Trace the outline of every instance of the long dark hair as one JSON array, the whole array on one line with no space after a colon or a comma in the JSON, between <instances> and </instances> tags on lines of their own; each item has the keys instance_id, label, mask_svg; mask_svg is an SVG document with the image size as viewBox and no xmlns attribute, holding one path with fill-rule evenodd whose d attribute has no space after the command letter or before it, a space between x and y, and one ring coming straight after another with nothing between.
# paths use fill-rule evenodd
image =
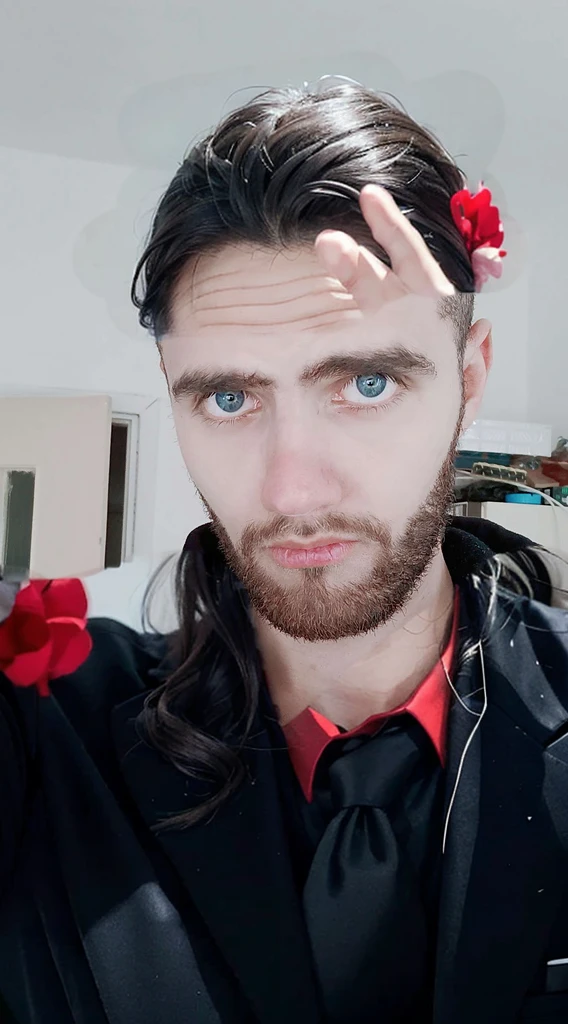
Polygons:
<instances>
[{"instance_id":1,"label":"long dark hair","mask_svg":"<svg viewBox=\"0 0 568 1024\"><path fill-rule=\"evenodd\" d=\"M138 722L140 734L179 769L198 781L200 792L207 794L197 806L159 826L186 826L212 814L241 783L246 773L240 754L249 737L257 712L261 670L245 589L226 563L210 524L205 522L190 533L175 567L175 607L178 627L168 635L163 666L165 680L150 691ZM147 585L142 604L142 619L145 632L153 631L152 602L171 559L166 559L155 572Z\"/></svg>"},{"instance_id":2,"label":"long dark hair","mask_svg":"<svg viewBox=\"0 0 568 1024\"><path fill-rule=\"evenodd\" d=\"M462 353L473 314L474 279L470 257L450 213L450 197L466 184L463 174L435 136L417 123L395 102L357 84L342 84L325 90L271 89L227 116L215 129L189 151L158 205L146 248L136 268L131 293L141 323L159 342L171 326L172 300L181 274L203 254L218 251L228 244L251 243L275 249L312 244L320 230L331 227L345 231L390 265L389 257L375 242L359 208L359 193L366 183L377 183L388 189L401 209L420 232L458 294L439 303L441 316L453 319L458 353ZM241 783L245 772L240 754L255 720L259 696L259 673L244 590L226 565L209 523L190 533L175 572L179 627L170 639L174 668L166 680L149 694L139 724L149 742L181 770L208 783L208 796L197 806L159 826L184 827L209 816ZM144 602L145 610L154 584L152 580Z\"/></svg>"}]
</instances>

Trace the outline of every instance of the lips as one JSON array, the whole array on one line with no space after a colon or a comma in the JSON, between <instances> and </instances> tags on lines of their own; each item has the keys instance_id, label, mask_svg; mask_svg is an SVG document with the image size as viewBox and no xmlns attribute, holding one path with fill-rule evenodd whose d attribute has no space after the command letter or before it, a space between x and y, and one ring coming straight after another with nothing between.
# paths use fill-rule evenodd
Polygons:
<instances>
[{"instance_id":1,"label":"lips","mask_svg":"<svg viewBox=\"0 0 568 1024\"><path fill-rule=\"evenodd\" d=\"M333 544L350 543L354 542L352 538L341 538L331 537L302 544L296 541L281 541L269 546L274 547L296 550L309 550L315 548L320 548L327 547Z\"/></svg>"},{"instance_id":2,"label":"lips","mask_svg":"<svg viewBox=\"0 0 568 1024\"><path fill-rule=\"evenodd\" d=\"M276 546L269 548L270 556L277 564L287 568L305 568L335 564L343 560L355 545L355 541L339 542L329 544L306 547L307 546L282 547Z\"/></svg>"}]
</instances>

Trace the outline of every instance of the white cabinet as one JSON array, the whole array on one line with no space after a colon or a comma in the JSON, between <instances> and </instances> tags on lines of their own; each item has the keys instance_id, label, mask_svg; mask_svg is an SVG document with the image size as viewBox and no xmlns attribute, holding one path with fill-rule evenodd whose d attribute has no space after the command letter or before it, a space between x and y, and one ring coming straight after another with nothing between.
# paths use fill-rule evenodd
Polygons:
<instances>
[{"instance_id":1,"label":"white cabinet","mask_svg":"<svg viewBox=\"0 0 568 1024\"><path fill-rule=\"evenodd\" d=\"M568 508L548 504L536 505L486 501L480 503L477 507L481 516L513 532L521 534L550 550L568 559Z\"/></svg>"}]
</instances>

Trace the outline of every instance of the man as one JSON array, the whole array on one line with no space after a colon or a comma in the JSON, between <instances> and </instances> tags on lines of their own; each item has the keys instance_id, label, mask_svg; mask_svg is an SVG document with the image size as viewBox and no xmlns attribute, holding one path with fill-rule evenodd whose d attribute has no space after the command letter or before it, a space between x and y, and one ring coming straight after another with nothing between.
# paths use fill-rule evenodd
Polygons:
<instances>
[{"instance_id":1,"label":"man","mask_svg":"<svg viewBox=\"0 0 568 1024\"><path fill-rule=\"evenodd\" d=\"M155 336L183 456L211 522L190 533L177 568L180 629L170 638L138 633L108 619L89 622L93 651L76 672L53 680L49 694L2 684L4 884L0 915L0 991L17 1019L27 1022L251 1024L405 1022L468 1024L568 1020L568 800L567 614L553 607L553 559L524 540L483 522L449 520L456 441L478 411L491 359L491 324L472 318L477 259L472 237L452 211L464 179L436 139L389 102L353 84L320 92L274 90L233 113L188 155L161 201L132 291L143 323Z\"/></svg>"}]
</instances>

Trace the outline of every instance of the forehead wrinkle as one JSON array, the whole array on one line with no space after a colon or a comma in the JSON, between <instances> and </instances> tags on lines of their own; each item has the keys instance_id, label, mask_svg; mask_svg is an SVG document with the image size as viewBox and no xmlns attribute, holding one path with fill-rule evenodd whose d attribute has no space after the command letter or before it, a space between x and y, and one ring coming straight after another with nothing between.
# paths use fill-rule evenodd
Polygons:
<instances>
[{"instance_id":1,"label":"forehead wrinkle","mask_svg":"<svg viewBox=\"0 0 568 1024\"><path fill-rule=\"evenodd\" d=\"M357 313L357 304L349 292L326 289L320 289L275 300L263 301L250 301L249 296L238 294L234 302L190 302L186 307L186 313L200 329L225 326L278 328L288 325L295 327L305 324L305 330L322 325L332 323L345 318L347 313Z\"/></svg>"},{"instance_id":2,"label":"forehead wrinkle","mask_svg":"<svg viewBox=\"0 0 568 1024\"><path fill-rule=\"evenodd\" d=\"M265 321L260 320L249 322L242 320L230 319L213 321L205 323L198 323L199 330L224 329L228 327L243 328L253 331L257 329L268 329L268 333L275 328L289 327L295 331L309 331L338 324L343 320L347 320L350 310L339 310L329 310L312 314L305 314L298 318L287 318L283 320L270 319ZM297 326L303 323L303 327Z\"/></svg>"},{"instance_id":3,"label":"forehead wrinkle","mask_svg":"<svg viewBox=\"0 0 568 1024\"><path fill-rule=\"evenodd\" d=\"M282 259L281 252L254 252L249 259L243 259L243 250L238 247L227 250L228 264L223 253L197 262L190 277L182 277L178 283L172 306L173 321L171 334L186 334L194 329L211 334L211 330L229 329L266 333L287 330L302 332L331 328L356 314L357 306L350 292L321 266L314 253L302 251L297 254L310 259ZM280 263L280 270L275 270L275 262ZM238 263L231 262L237 257Z\"/></svg>"},{"instance_id":4,"label":"forehead wrinkle","mask_svg":"<svg viewBox=\"0 0 568 1024\"><path fill-rule=\"evenodd\" d=\"M274 294L277 287L273 282L245 285L241 288L227 288L211 289L194 297L186 294L184 302L178 294L177 310L174 305L174 321L178 325L171 333L184 333L183 322L186 317L194 321L196 329L205 330L233 327L244 329L281 329L287 327L304 331L317 329L345 320L348 313L357 313L357 305L352 295L333 278L324 278L321 273L311 277L320 286L306 290L306 277L296 278L294 284L303 286L301 292L277 298ZM233 301L216 302L217 297L227 299L233 295ZM288 291L290 282L278 282ZM252 294L258 297L251 301Z\"/></svg>"},{"instance_id":5,"label":"forehead wrinkle","mask_svg":"<svg viewBox=\"0 0 568 1024\"><path fill-rule=\"evenodd\" d=\"M237 304L239 308L245 308L266 307L284 305L297 301L322 296L328 296L342 303L353 302L352 296L348 293L344 291L326 289L322 289L317 291L312 291L306 292L283 299L273 300L265 302L245 302L239 301ZM206 312L212 310L217 310L234 308L235 303L230 303L226 305L220 305L216 303L210 306L199 306L199 308L196 303L192 303L196 312ZM245 288L241 289L229 289L225 291L235 291L239 296L248 289Z\"/></svg>"},{"instance_id":6,"label":"forehead wrinkle","mask_svg":"<svg viewBox=\"0 0 568 1024\"><path fill-rule=\"evenodd\" d=\"M275 290L297 284L304 283L308 280L329 280L334 281L335 285L341 288L340 284L320 269L316 268L314 272L306 273L292 279L257 281L232 286L221 287L215 286L209 290L203 286L209 282L228 277L237 277L243 273L241 269L229 272L225 272L207 276L204 281L196 283L194 278L191 284L191 290L194 300L207 296L220 293L224 291L243 291L267 288Z\"/></svg>"},{"instance_id":7,"label":"forehead wrinkle","mask_svg":"<svg viewBox=\"0 0 568 1024\"><path fill-rule=\"evenodd\" d=\"M301 291L279 298L274 297L273 284L246 286L241 289L221 289L216 292L209 291L206 300L191 300L186 307L189 316L194 318L199 328L227 326L276 328L286 326L297 327L304 322L304 330L331 323L344 318L345 313L357 310L357 305L352 295L333 279L328 277L329 286L305 290L306 280L302 278L297 281L304 286ZM212 296L226 299L232 294L235 300L229 302L211 301ZM321 281L321 274L313 280Z\"/></svg>"}]
</instances>

